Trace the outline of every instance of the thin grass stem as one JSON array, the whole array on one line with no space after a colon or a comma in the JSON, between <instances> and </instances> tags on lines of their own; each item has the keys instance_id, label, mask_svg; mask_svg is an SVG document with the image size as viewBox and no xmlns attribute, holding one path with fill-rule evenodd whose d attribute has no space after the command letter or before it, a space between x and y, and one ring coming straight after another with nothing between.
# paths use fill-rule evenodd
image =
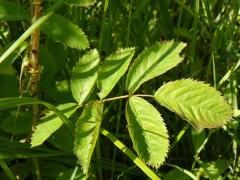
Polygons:
<instances>
[{"instance_id":1,"label":"thin grass stem","mask_svg":"<svg viewBox=\"0 0 240 180\"><path fill-rule=\"evenodd\" d=\"M49 8L46 14L40 18L34 23L18 38L3 54L0 58L0 63L1 63L12 53L16 50L18 46L19 46L37 29L50 18L57 9L63 4L65 0L58 0L60 1L56 1L56 2L53 6Z\"/></svg>"},{"instance_id":2,"label":"thin grass stem","mask_svg":"<svg viewBox=\"0 0 240 180\"><path fill-rule=\"evenodd\" d=\"M124 101L120 100L118 108L117 120L116 131L116 132L117 137L119 132L120 126L120 122L121 118L122 106L123 102ZM111 180L113 180L114 176L115 166L116 153L117 151L116 146L114 146L113 157L113 161L111 169ZM120 95L124 94L123 93L124 87L123 89L125 81L124 80L125 78L121 80Z\"/></svg>"},{"instance_id":3,"label":"thin grass stem","mask_svg":"<svg viewBox=\"0 0 240 180\"><path fill-rule=\"evenodd\" d=\"M37 180L42 180L41 176L39 163L37 158L32 158L34 169L36 177Z\"/></svg>"},{"instance_id":4,"label":"thin grass stem","mask_svg":"<svg viewBox=\"0 0 240 180\"><path fill-rule=\"evenodd\" d=\"M96 143L96 157L97 163L101 164L101 154L100 141L100 137L98 137L98 139ZM103 180L103 175L101 166L100 165L97 169L98 173L98 178L99 180Z\"/></svg>"},{"instance_id":5,"label":"thin grass stem","mask_svg":"<svg viewBox=\"0 0 240 180\"><path fill-rule=\"evenodd\" d=\"M0 166L3 170L7 176L10 180L17 180L17 179L14 174L3 159L0 159Z\"/></svg>"},{"instance_id":6,"label":"thin grass stem","mask_svg":"<svg viewBox=\"0 0 240 180\"><path fill-rule=\"evenodd\" d=\"M170 152L172 150L181 139L186 132L187 130L190 126L190 125L188 122L178 134L176 138L172 144L170 148Z\"/></svg>"},{"instance_id":7,"label":"thin grass stem","mask_svg":"<svg viewBox=\"0 0 240 180\"><path fill-rule=\"evenodd\" d=\"M113 135L105 129L101 128L100 130L101 134L108 138L111 142L127 156L145 173L148 177L155 180L159 180L160 178L144 163L125 145Z\"/></svg>"},{"instance_id":8,"label":"thin grass stem","mask_svg":"<svg viewBox=\"0 0 240 180\"><path fill-rule=\"evenodd\" d=\"M77 172L79 168L77 165L76 165L71 175L70 180L74 180Z\"/></svg>"},{"instance_id":9,"label":"thin grass stem","mask_svg":"<svg viewBox=\"0 0 240 180\"><path fill-rule=\"evenodd\" d=\"M202 150L203 150L209 139L213 133L214 132L216 131L214 130L210 130L208 135L205 139L201 145L197 150L194 156L195 159L192 165L192 169L194 169L195 166L197 161L199 160L199 155Z\"/></svg>"}]
</instances>

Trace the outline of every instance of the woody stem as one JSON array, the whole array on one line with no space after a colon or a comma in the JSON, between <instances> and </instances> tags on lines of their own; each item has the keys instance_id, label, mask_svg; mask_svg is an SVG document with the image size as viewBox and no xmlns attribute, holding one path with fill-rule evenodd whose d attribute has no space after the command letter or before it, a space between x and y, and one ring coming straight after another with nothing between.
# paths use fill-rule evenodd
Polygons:
<instances>
[{"instance_id":1,"label":"woody stem","mask_svg":"<svg viewBox=\"0 0 240 180\"><path fill-rule=\"evenodd\" d=\"M32 35L31 46L31 56L29 66L30 80L30 84L31 94L33 97L37 97L38 91L38 82L40 78L40 70L39 51L39 44L40 30L39 28L35 30ZM42 1L40 0L34 0L33 3L33 23L36 21L41 17L41 5ZM33 120L32 124L33 128L34 129L38 120L38 114L39 108L38 110L38 105L34 105L33 108Z\"/></svg>"}]
</instances>

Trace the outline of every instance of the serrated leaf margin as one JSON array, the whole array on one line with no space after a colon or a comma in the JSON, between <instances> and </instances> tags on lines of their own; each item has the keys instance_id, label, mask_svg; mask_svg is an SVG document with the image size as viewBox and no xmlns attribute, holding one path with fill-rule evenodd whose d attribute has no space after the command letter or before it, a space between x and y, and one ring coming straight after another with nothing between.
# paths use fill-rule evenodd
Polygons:
<instances>
[{"instance_id":1,"label":"serrated leaf margin","mask_svg":"<svg viewBox=\"0 0 240 180\"><path fill-rule=\"evenodd\" d=\"M76 124L76 135L74 145L74 152L78 158L84 173L88 175L88 172L92 155L93 152L98 138L100 129L101 121L103 110L103 103L102 103L98 101L90 101L85 107L82 114L78 120ZM85 137L82 136L89 131L93 129L93 132Z\"/></svg>"},{"instance_id":2,"label":"serrated leaf margin","mask_svg":"<svg viewBox=\"0 0 240 180\"><path fill-rule=\"evenodd\" d=\"M186 45L186 43L180 42L176 42L173 40L170 41L158 42L153 45L142 52L136 59L130 68L126 79L125 87L127 91L131 94L133 94L143 83L160 75L163 74L177 65L181 62L182 62L183 58L179 55L180 53Z\"/></svg>"},{"instance_id":3,"label":"serrated leaf margin","mask_svg":"<svg viewBox=\"0 0 240 180\"><path fill-rule=\"evenodd\" d=\"M169 148L169 137L168 132L163 119L158 111L154 107L154 106L149 103L145 100L141 98L136 96L132 96L127 102L126 109L126 117L128 124L128 128L131 139L133 143L133 146L140 158L145 162L151 166L155 168L159 168L166 159Z\"/></svg>"},{"instance_id":4,"label":"serrated leaf margin","mask_svg":"<svg viewBox=\"0 0 240 180\"><path fill-rule=\"evenodd\" d=\"M226 102L221 94L208 84L188 78L189 79L183 79L169 82L163 85L158 89L154 95L155 100L161 105L174 112L180 115L184 119L186 120L195 127L204 128L216 128L225 125L231 118L233 113L230 105ZM214 118L212 113L215 113Z\"/></svg>"},{"instance_id":5,"label":"serrated leaf margin","mask_svg":"<svg viewBox=\"0 0 240 180\"><path fill-rule=\"evenodd\" d=\"M120 48L115 52L113 53L105 59L103 63L100 68L97 84L100 91L98 94L101 100L102 99L107 96L114 87L119 80L125 73L127 70L135 51L135 48ZM113 72L106 78L103 77L106 72L106 68L109 71L106 66L108 66L107 62L108 63L112 63L117 60L118 62L120 58L124 58L126 55L127 59L123 62L122 63L117 65L118 67L118 69L116 69L116 65L111 66L113 67L117 70ZM112 82L111 83L109 86L108 82ZM108 88L106 87L108 84ZM112 68L111 71L113 70Z\"/></svg>"}]
</instances>

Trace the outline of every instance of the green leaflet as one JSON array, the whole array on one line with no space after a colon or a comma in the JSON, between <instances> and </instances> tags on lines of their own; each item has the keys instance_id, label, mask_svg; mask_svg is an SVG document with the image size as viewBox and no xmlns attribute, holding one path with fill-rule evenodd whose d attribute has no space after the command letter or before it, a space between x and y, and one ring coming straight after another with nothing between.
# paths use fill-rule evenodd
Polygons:
<instances>
[{"instance_id":1,"label":"green leaflet","mask_svg":"<svg viewBox=\"0 0 240 180\"><path fill-rule=\"evenodd\" d=\"M100 62L98 53L96 49L94 49L82 57L79 61L73 68L73 70L71 82L71 88L74 99L80 104L82 104L87 98L91 93L94 87L95 83L97 79L99 67L99 62Z\"/></svg>"},{"instance_id":2,"label":"green leaflet","mask_svg":"<svg viewBox=\"0 0 240 180\"><path fill-rule=\"evenodd\" d=\"M101 91L98 95L102 99L108 95L120 78L124 75L127 70L131 60L134 54L135 50L134 48L128 48L124 49L118 49L115 53L110 56L106 58L102 65L100 69L98 80L98 86Z\"/></svg>"},{"instance_id":3,"label":"green leaflet","mask_svg":"<svg viewBox=\"0 0 240 180\"><path fill-rule=\"evenodd\" d=\"M201 128L214 128L225 125L230 119L232 115L232 110L230 106L225 102L223 98L218 91L211 87L207 84L189 79L184 79L176 81L170 82L160 87L155 94L154 97L161 105L174 112L178 114L188 121L191 125Z\"/></svg>"},{"instance_id":4,"label":"green leaflet","mask_svg":"<svg viewBox=\"0 0 240 180\"><path fill-rule=\"evenodd\" d=\"M83 170L85 174L88 174L88 171L93 151L96 144L98 138L103 110L103 104L98 101L90 101L85 107L81 116L78 120L76 124L76 133L74 151L80 161Z\"/></svg>"},{"instance_id":5,"label":"green leaflet","mask_svg":"<svg viewBox=\"0 0 240 180\"><path fill-rule=\"evenodd\" d=\"M126 81L126 88L129 93L133 93L138 89L140 85L147 81L164 73L178 64L184 59L179 56L179 54L186 45L185 43L178 42L174 42L173 40L171 41L161 42L157 42L156 44L142 52L137 58L131 67L128 74Z\"/></svg>"},{"instance_id":6,"label":"green leaflet","mask_svg":"<svg viewBox=\"0 0 240 180\"><path fill-rule=\"evenodd\" d=\"M97 0L66 0L66 3L79 6L89 6L93 5L96 1Z\"/></svg>"},{"instance_id":7,"label":"green leaflet","mask_svg":"<svg viewBox=\"0 0 240 180\"><path fill-rule=\"evenodd\" d=\"M25 9L18 5L18 4L6 1L4 1L0 0L0 18L1 20L12 21L22 20L28 18L29 18L29 14L28 13Z\"/></svg>"},{"instance_id":8,"label":"green leaflet","mask_svg":"<svg viewBox=\"0 0 240 180\"><path fill-rule=\"evenodd\" d=\"M169 147L168 133L164 121L161 116L159 112L150 104L145 100L139 97L133 96L128 100L126 108L126 117L128 124L129 133L133 143L134 148L141 159L146 162L150 165L157 168L162 164L167 156L167 154Z\"/></svg>"},{"instance_id":9,"label":"green leaflet","mask_svg":"<svg viewBox=\"0 0 240 180\"><path fill-rule=\"evenodd\" d=\"M70 47L73 48L79 49L79 50L88 48L89 47L89 43L87 38L84 33L78 26L74 24L69 20L62 16L55 14L54 14L41 26L41 30L53 39L58 42L65 44Z\"/></svg>"},{"instance_id":10,"label":"green leaflet","mask_svg":"<svg viewBox=\"0 0 240 180\"><path fill-rule=\"evenodd\" d=\"M52 112L49 112L47 115L42 118L42 122L38 125L37 124L36 129L33 134L31 140L31 146L33 147L41 145L46 139L47 139L57 130L63 125L63 121L57 116ZM66 103L68 104L63 104L58 106L57 109L62 113L68 118L75 112L77 105L74 103Z\"/></svg>"}]
</instances>

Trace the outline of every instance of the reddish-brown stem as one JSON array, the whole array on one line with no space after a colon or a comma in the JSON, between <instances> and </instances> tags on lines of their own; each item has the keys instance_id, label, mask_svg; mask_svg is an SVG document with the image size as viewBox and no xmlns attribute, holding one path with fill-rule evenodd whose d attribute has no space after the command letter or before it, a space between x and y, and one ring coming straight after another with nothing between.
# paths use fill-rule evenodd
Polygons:
<instances>
[{"instance_id":1,"label":"reddish-brown stem","mask_svg":"<svg viewBox=\"0 0 240 180\"><path fill-rule=\"evenodd\" d=\"M31 48L31 55L29 64L30 82L30 87L32 96L35 97L38 95L38 82L40 78L40 70L39 51L39 43L40 33L40 29L36 29L33 33L32 35ZM42 0L34 0L33 3L33 22L34 22L41 17L41 6ZM33 124L32 122L33 129L34 129L38 120L38 114L39 110L38 105L33 105Z\"/></svg>"},{"instance_id":2,"label":"reddish-brown stem","mask_svg":"<svg viewBox=\"0 0 240 180\"><path fill-rule=\"evenodd\" d=\"M40 67L39 54L39 43L40 33L40 29L36 29L33 33L32 35L31 44L31 54L29 64L30 84L31 94L33 97L37 97L38 95L38 82L40 78ZM42 7L41 6L42 0L33 0L33 23L38 19L41 17L41 11ZM39 106L36 104L34 104L33 107L33 115L32 126L32 130L34 130L38 121L39 117ZM39 180L41 180L41 177L39 165L37 158L33 158L33 164L35 168L36 179Z\"/></svg>"}]
</instances>

